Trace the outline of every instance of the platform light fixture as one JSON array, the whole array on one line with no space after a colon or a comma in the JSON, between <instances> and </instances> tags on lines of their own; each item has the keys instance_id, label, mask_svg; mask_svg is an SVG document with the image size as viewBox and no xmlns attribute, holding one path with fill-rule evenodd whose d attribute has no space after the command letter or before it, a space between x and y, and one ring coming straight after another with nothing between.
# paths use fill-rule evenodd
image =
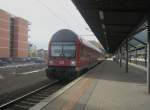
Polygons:
<instances>
[{"instance_id":1,"label":"platform light fixture","mask_svg":"<svg viewBox=\"0 0 150 110\"><path fill-rule=\"evenodd\" d=\"M100 10L99 13L100 19L103 20L104 20L104 15L103 11Z\"/></svg>"}]
</instances>

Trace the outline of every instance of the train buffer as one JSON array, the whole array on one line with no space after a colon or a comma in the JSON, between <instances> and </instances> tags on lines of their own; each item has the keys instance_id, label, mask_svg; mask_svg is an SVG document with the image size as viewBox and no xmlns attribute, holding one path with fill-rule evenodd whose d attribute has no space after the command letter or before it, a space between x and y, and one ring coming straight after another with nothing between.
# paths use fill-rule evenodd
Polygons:
<instances>
[{"instance_id":1,"label":"train buffer","mask_svg":"<svg viewBox=\"0 0 150 110\"><path fill-rule=\"evenodd\" d=\"M115 62L111 60L106 60L92 69L82 76L64 87L57 92L50 96L45 99L35 106L30 109L31 110L130 110L128 109L137 110L149 110L150 108L150 97L146 92L146 70L139 68L139 66L134 66L129 64L129 71L127 74L124 70L124 68L120 68L118 64ZM124 64L121 66L125 66Z\"/></svg>"}]
</instances>

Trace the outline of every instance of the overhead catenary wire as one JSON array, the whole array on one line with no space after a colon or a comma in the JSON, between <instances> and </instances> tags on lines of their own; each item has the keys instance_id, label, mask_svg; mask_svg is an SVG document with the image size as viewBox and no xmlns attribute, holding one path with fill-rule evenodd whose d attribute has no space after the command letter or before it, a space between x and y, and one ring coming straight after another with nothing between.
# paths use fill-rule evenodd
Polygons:
<instances>
[{"instance_id":1,"label":"overhead catenary wire","mask_svg":"<svg viewBox=\"0 0 150 110\"><path fill-rule=\"evenodd\" d=\"M57 13L52 10L54 9L52 9L40 0L34 0L39 3L44 7L51 13L49 14L54 14L52 15L56 17L54 18L56 18L65 25L69 28L75 28L69 24L68 23L68 22L61 17L60 16L59 17ZM79 26L81 26L79 22L79 20L78 20L77 19L77 18L73 16L71 12L68 10L62 5L61 4L62 8L64 8L65 11L71 16L72 16L75 21ZM94 34L92 35L86 35L89 36L96 36ZM84 26L83 28L87 30ZM88 31L93 32L91 30ZM59 2L58 2L59 4L61 3ZM88 29L90 29L89 26ZM76 22L78 21L78 22L78 23ZM81 36L82 36L82 35L81 34ZM85 35L84 34L84 36L85 36Z\"/></svg>"},{"instance_id":2,"label":"overhead catenary wire","mask_svg":"<svg viewBox=\"0 0 150 110\"><path fill-rule=\"evenodd\" d=\"M70 13L70 9L69 11L62 3L61 0L58 1L60 2L57 2L59 5L60 6L66 11L66 13L70 15L70 17L71 15L73 20L74 18L74 20L77 24L77 26L82 26L84 25L80 25L80 21L75 17L77 16L73 16L71 12ZM84 29L86 28L84 27L83 27Z\"/></svg>"},{"instance_id":3,"label":"overhead catenary wire","mask_svg":"<svg viewBox=\"0 0 150 110\"><path fill-rule=\"evenodd\" d=\"M86 31L92 32L92 34L82 35L79 36L95 36L95 34L93 34L92 30L90 28L88 25L87 23L87 25L88 27L85 27L82 25L81 24L78 18L75 18L77 17L73 15L70 11L70 10L67 9L61 1L61 0L58 1L60 2L57 2L59 5L60 6L66 11L66 13L70 15L71 16L73 16L70 18L74 19L74 20L77 24L77 26L82 26L84 28L82 29L88 30ZM86 23L86 22L82 16L80 15L84 22ZM79 14L80 14L78 10L77 10Z\"/></svg>"},{"instance_id":4,"label":"overhead catenary wire","mask_svg":"<svg viewBox=\"0 0 150 110\"><path fill-rule=\"evenodd\" d=\"M44 7L51 13L49 14L54 14L52 15L56 17L54 18L56 18L69 28L72 28L72 26L66 22L63 18L59 17L53 10L40 0L34 0L39 3Z\"/></svg>"},{"instance_id":5,"label":"overhead catenary wire","mask_svg":"<svg viewBox=\"0 0 150 110\"><path fill-rule=\"evenodd\" d=\"M61 17L60 16L59 17L57 13L53 11L54 10L49 7L44 3L40 0L34 0L36 1L42 5L44 7L51 13L49 14L52 14L60 21L65 25L70 28L75 28L72 26L65 20ZM82 26L85 30L86 28L84 26L80 25L80 23L78 19L74 16L72 14L69 10L66 10L68 9L63 6L65 5L61 5L60 2L60 1L56 3L60 3L59 4L67 13L68 14L71 16L72 16L72 17L75 21L77 24L77 26ZM62 2L61 1L61 3L62 3ZM89 27L88 26L88 28L89 28Z\"/></svg>"}]
</instances>

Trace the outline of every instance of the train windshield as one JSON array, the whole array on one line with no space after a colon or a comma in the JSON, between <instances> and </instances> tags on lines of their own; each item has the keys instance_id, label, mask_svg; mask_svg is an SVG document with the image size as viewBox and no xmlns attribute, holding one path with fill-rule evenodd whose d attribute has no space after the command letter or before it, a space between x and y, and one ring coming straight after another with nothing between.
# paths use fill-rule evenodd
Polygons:
<instances>
[{"instance_id":1,"label":"train windshield","mask_svg":"<svg viewBox=\"0 0 150 110\"><path fill-rule=\"evenodd\" d=\"M64 57L75 57L76 50L75 45L75 43L73 42L53 42L51 45L51 56L54 57L61 57L59 56Z\"/></svg>"},{"instance_id":2,"label":"train windshield","mask_svg":"<svg viewBox=\"0 0 150 110\"><path fill-rule=\"evenodd\" d=\"M63 43L63 53L65 57L75 57L75 43L70 43L66 42L68 43Z\"/></svg>"},{"instance_id":3,"label":"train windshield","mask_svg":"<svg viewBox=\"0 0 150 110\"><path fill-rule=\"evenodd\" d=\"M52 43L51 48L51 56L52 56L56 57L61 56L62 52L62 44L60 43Z\"/></svg>"}]
</instances>

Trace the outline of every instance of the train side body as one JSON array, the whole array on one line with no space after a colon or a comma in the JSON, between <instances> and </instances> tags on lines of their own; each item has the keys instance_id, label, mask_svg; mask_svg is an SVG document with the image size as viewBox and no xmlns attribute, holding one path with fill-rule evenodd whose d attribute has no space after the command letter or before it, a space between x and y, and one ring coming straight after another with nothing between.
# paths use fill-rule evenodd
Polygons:
<instances>
[{"instance_id":1,"label":"train side body","mask_svg":"<svg viewBox=\"0 0 150 110\"><path fill-rule=\"evenodd\" d=\"M95 49L88 45L89 44L83 41L72 31L65 29L57 32L53 35L51 40L49 44L48 59L48 67L46 71L47 75L48 78L65 79L70 79L74 77L78 76L81 71L89 68L97 63L98 63L98 58L104 59L102 52L99 52L101 51Z\"/></svg>"}]
</instances>

